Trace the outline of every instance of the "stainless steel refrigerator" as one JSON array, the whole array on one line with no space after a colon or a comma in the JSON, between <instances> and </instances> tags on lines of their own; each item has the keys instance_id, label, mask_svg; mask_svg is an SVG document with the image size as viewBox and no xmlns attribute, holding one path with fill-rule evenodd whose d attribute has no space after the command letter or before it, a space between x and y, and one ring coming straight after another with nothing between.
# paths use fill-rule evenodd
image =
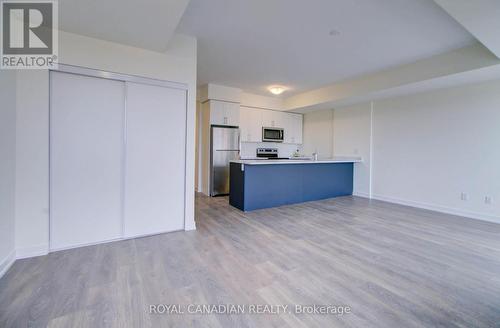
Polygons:
<instances>
[{"instance_id":1,"label":"stainless steel refrigerator","mask_svg":"<svg viewBox=\"0 0 500 328\"><path fill-rule=\"evenodd\" d=\"M225 195L229 194L229 164L231 160L239 159L239 131L238 127L233 127L211 126L211 164L210 162L211 177L210 195L213 196Z\"/></svg>"}]
</instances>

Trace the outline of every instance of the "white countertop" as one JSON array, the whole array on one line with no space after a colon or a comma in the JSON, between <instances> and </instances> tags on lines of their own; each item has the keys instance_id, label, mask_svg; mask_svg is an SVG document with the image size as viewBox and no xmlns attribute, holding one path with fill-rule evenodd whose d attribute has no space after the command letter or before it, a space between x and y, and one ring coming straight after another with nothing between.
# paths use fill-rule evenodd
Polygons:
<instances>
[{"instance_id":1,"label":"white countertop","mask_svg":"<svg viewBox=\"0 0 500 328\"><path fill-rule=\"evenodd\" d=\"M280 160L262 159L258 160L254 159L248 159L232 160L231 163L237 163L249 165L259 165L282 164L311 164L334 163L355 163L362 162L362 157L334 157L327 159L320 159L316 161L309 159L300 159L302 158L296 159Z\"/></svg>"}]
</instances>

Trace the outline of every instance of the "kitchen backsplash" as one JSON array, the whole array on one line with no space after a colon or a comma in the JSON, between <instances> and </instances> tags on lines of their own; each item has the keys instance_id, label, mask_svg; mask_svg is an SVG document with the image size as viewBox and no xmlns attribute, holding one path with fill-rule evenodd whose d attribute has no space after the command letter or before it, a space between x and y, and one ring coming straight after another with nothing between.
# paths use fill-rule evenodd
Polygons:
<instances>
[{"instance_id":1,"label":"kitchen backsplash","mask_svg":"<svg viewBox=\"0 0 500 328\"><path fill-rule=\"evenodd\" d=\"M240 158L251 158L256 157L256 148L277 148L279 153L279 157L287 157L292 156L295 151L299 150L300 153L302 150L302 145L275 143L268 142L262 143L258 143L242 142L240 149Z\"/></svg>"}]
</instances>

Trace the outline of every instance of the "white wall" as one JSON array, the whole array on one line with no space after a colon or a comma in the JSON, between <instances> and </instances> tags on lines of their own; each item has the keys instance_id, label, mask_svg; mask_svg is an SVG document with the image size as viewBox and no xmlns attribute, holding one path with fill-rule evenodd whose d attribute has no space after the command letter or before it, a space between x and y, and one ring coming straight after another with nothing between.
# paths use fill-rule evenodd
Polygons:
<instances>
[{"instance_id":1,"label":"white wall","mask_svg":"<svg viewBox=\"0 0 500 328\"><path fill-rule=\"evenodd\" d=\"M6 272L15 259L15 159L16 135L15 131L16 127L16 98L15 94L16 80L16 75L15 71L8 71L4 70L0 72L0 277Z\"/></svg>"},{"instance_id":2,"label":"white wall","mask_svg":"<svg viewBox=\"0 0 500 328\"><path fill-rule=\"evenodd\" d=\"M202 117L202 106L201 102L197 100L196 103L196 118L195 131L196 129L195 136L195 191L197 192L201 191L201 183L200 179L201 173L201 167L200 163L201 157L201 153L200 149L202 133L201 129Z\"/></svg>"},{"instance_id":3,"label":"white wall","mask_svg":"<svg viewBox=\"0 0 500 328\"><path fill-rule=\"evenodd\" d=\"M355 165L354 194L383 200L496 222L500 222L500 120L500 81L488 82L381 100L358 105L335 109L333 117L333 147L335 156L350 156L355 155L363 157L363 163ZM304 145L321 144L327 131L304 135ZM315 113L305 114L305 131L313 131L316 123L308 119ZM331 111L323 111L315 114L326 119ZM461 201L461 192L468 193L468 201ZM492 198L492 204L485 204L486 195Z\"/></svg>"},{"instance_id":4,"label":"white wall","mask_svg":"<svg viewBox=\"0 0 500 328\"><path fill-rule=\"evenodd\" d=\"M16 182L16 245L19 257L33 256L46 253L48 249L48 206L48 137L49 133L48 120L49 105L48 90L48 71L23 71L18 74L17 89L17 127L16 136L18 142L16 156L17 163ZM194 187L194 183L196 92L196 39L190 37L177 35L170 41L169 50L164 54L68 33L60 32L59 53L61 63L178 82L186 83L188 87L186 182L186 219L185 230L194 229Z\"/></svg>"},{"instance_id":5,"label":"white wall","mask_svg":"<svg viewBox=\"0 0 500 328\"><path fill-rule=\"evenodd\" d=\"M48 126L49 96L48 75L46 71L35 70L37 71L18 71L17 89L16 156L16 245L18 258L47 253L48 248L49 228L48 224L49 202L49 183L48 140L49 130Z\"/></svg>"},{"instance_id":6,"label":"white wall","mask_svg":"<svg viewBox=\"0 0 500 328\"><path fill-rule=\"evenodd\" d=\"M373 197L382 199L500 222L500 81L491 82L425 93L375 102L374 107L373 134ZM483 198L487 195L493 197L493 204L486 205ZM460 196L461 192L466 192L469 196L469 201L461 201Z\"/></svg>"},{"instance_id":7,"label":"white wall","mask_svg":"<svg viewBox=\"0 0 500 328\"><path fill-rule=\"evenodd\" d=\"M243 92L241 95L241 106L260 108L266 109L279 110L284 110L284 102L283 98L276 97L272 97L264 96L253 94Z\"/></svg>"},{"instance_id":8,"label":"white wall","mask_svg":"<svg viewBox=\"0 0 500 328\"><path fill-rule=\"evenodd\" d=\"M201 104L201 112L200 143L200 175L199 179L200 191L206 195L210 194L210 153L210 118L209 101Z\"/></svg>"},{"instance_id":9,"label":"white wall","mask_svg":"<svg viewBox=\"0 0 500 328\"><path fill-rule=\"evenodd\" d=\"M307 155L317 152L319 158L330 158L334 156L347 156L362 157L364 162L355 164L353 187L353 194L368 197L370 193L370 163L371 103L365 103L363 104L329 110L317 111L304 114L304 122L303 153Z\"/></svg>"},{"instance_id":10,"label":"white wall","mask_svg":"<svg viewBox=\"0 0 500 328\"><path fill-rule=\"evenodd\" d=\"M303 123L303 152L306 156L316 152L318 154L318 158L331 158L333 155L333 110L325 110L323 111L317 111L304 114Z\"/></svg>"},{"instance_id":11,"label":"white wall","mask_svg":"<svg viewBox=\"0 0 500 328\"><path fill-rule=\"evenodd\" d=\"M500 60L480 43L469 46L404 65L393 67L356 78L346 80L294 95L285 99L284 105L286 110L293 110L300 109L301 112L335 108L340 107L342 103L354 104L354 100L367 102L375 99L369 99L369 95L375 95L385 90L397 88L412 84L441 78L500 64Z\"/></svg>"},{"instance_id":12,"label":"white wall","mask_svg":"<svg viewBox=\"0 0 500 328\"><path fill-rule=\"evenodd\" d=\"M198 88L197 100L203 103L209 100L217 100L231 102L239 103L241 99L241 93L242 93L241 89L220 85L209 83Z\"/></svg>"},{"instance_id":13,"label":"white wall","mask_svg":"<svg viewBox=\"0 0 500 328\"><path fill-rule=\"evenodd\" d=\"M333 119L333 147L335 156L361 156L364 162L355 164L353 183L353 194L368 197L370 194L370 162L371 119L371 103L365 103L334 110Z\"/></svg>"}]
</instances>

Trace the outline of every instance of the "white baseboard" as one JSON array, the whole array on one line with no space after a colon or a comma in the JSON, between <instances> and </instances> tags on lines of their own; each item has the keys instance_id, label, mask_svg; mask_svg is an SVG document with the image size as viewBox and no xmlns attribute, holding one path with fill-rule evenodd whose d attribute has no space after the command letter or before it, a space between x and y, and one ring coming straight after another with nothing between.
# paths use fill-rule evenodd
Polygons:
<instances>
[{"instance_id":1,"label":"white baseboard","mask_svg":"<svg viewBox=\"0 0 500 328\"><path fill-rule=\"evenodd\" d=\"M188 231L196 230L196 224L194 220L192 222L188 223L185 225L185 229L183 230Z\"/></svg>"},{"instance_id":2,"label":"white baseboard","mask_svg":"<svg viewBox=\"0 0 500 328\"><path fill-rule=\"evenodd\" d=\"M176 232L185 230L169 230L165 231L150 233L142 234L127 236L116 238L95 242L85 243L72 245L63 247L58 247L52 248L47 252L49 253L78 248L84 247L93 246L104 244L123 241L140 238L146 237L150 237L158 235ZM46 254L41 254L44 255Z\"/></svg>"},{"instance_id":3,"label":"white baseboard","mask_svg":"<svg viewBox=\"0 0 500 328\"><path fill-rule=\"evenodd\" d=\"M460 209L437 205L412 201L391 197L380 195L372 195L371 199L373 199L392 203L425 209L443 213L448 214L474 219L496 223L500 223L500 217L498 216L488 214L469 211L465 211Z\"/></svg>"},{"instance_id":4,"label":"white baseboard","mask_svg":"<svg viewBox=\"0 0 500 328\"><path fill-rule=\"evenodd\" d=\"M22 248L18 248L15 253L15 259L21 259L33 257L46 255L50 253L50 252L54 252L82 247L90 246L113 242L145 237L185 230L186 231L195 230L196 228L195 223L191 226L189 225L182 230L164 231L161 232L144 234L117 238L96 242L80 244L57 248L50 249L48 244L44 244Z\"/></svg>"},{"instance_id":5,"label":"white baseboard","mask_svg":"<svg viewBox=\"0 0 500 328\"><path fill-rule=\"evenodd\" d=\"M0 279L6 273L16 260L16 252L14 248L4 259L3 258L0 262Z\"/></svg>"},{"instance_id":6,"label":"white baseboard","mask_svg":"<svg viewBox=\"0 0 500 328\"><path fill-rule=\"evenodd\" d=\"M47 255L49 252L49 248L48 244L40 244L42 245L30 246L31 247L18 248L16 251L16 258L18 259L22 259L32 257Z\"/></svg>"},{"instance_id":7,"label":"white baseboard","mask_svg":"<svg viewBox=\"0 0 500 328\"><path fill-rule=\"evenodd\" d=\"M368 193L360 192L353 192L353 196L355 196L365 198L370 198L370 195Z\"/></svg>"}]
</instances>

